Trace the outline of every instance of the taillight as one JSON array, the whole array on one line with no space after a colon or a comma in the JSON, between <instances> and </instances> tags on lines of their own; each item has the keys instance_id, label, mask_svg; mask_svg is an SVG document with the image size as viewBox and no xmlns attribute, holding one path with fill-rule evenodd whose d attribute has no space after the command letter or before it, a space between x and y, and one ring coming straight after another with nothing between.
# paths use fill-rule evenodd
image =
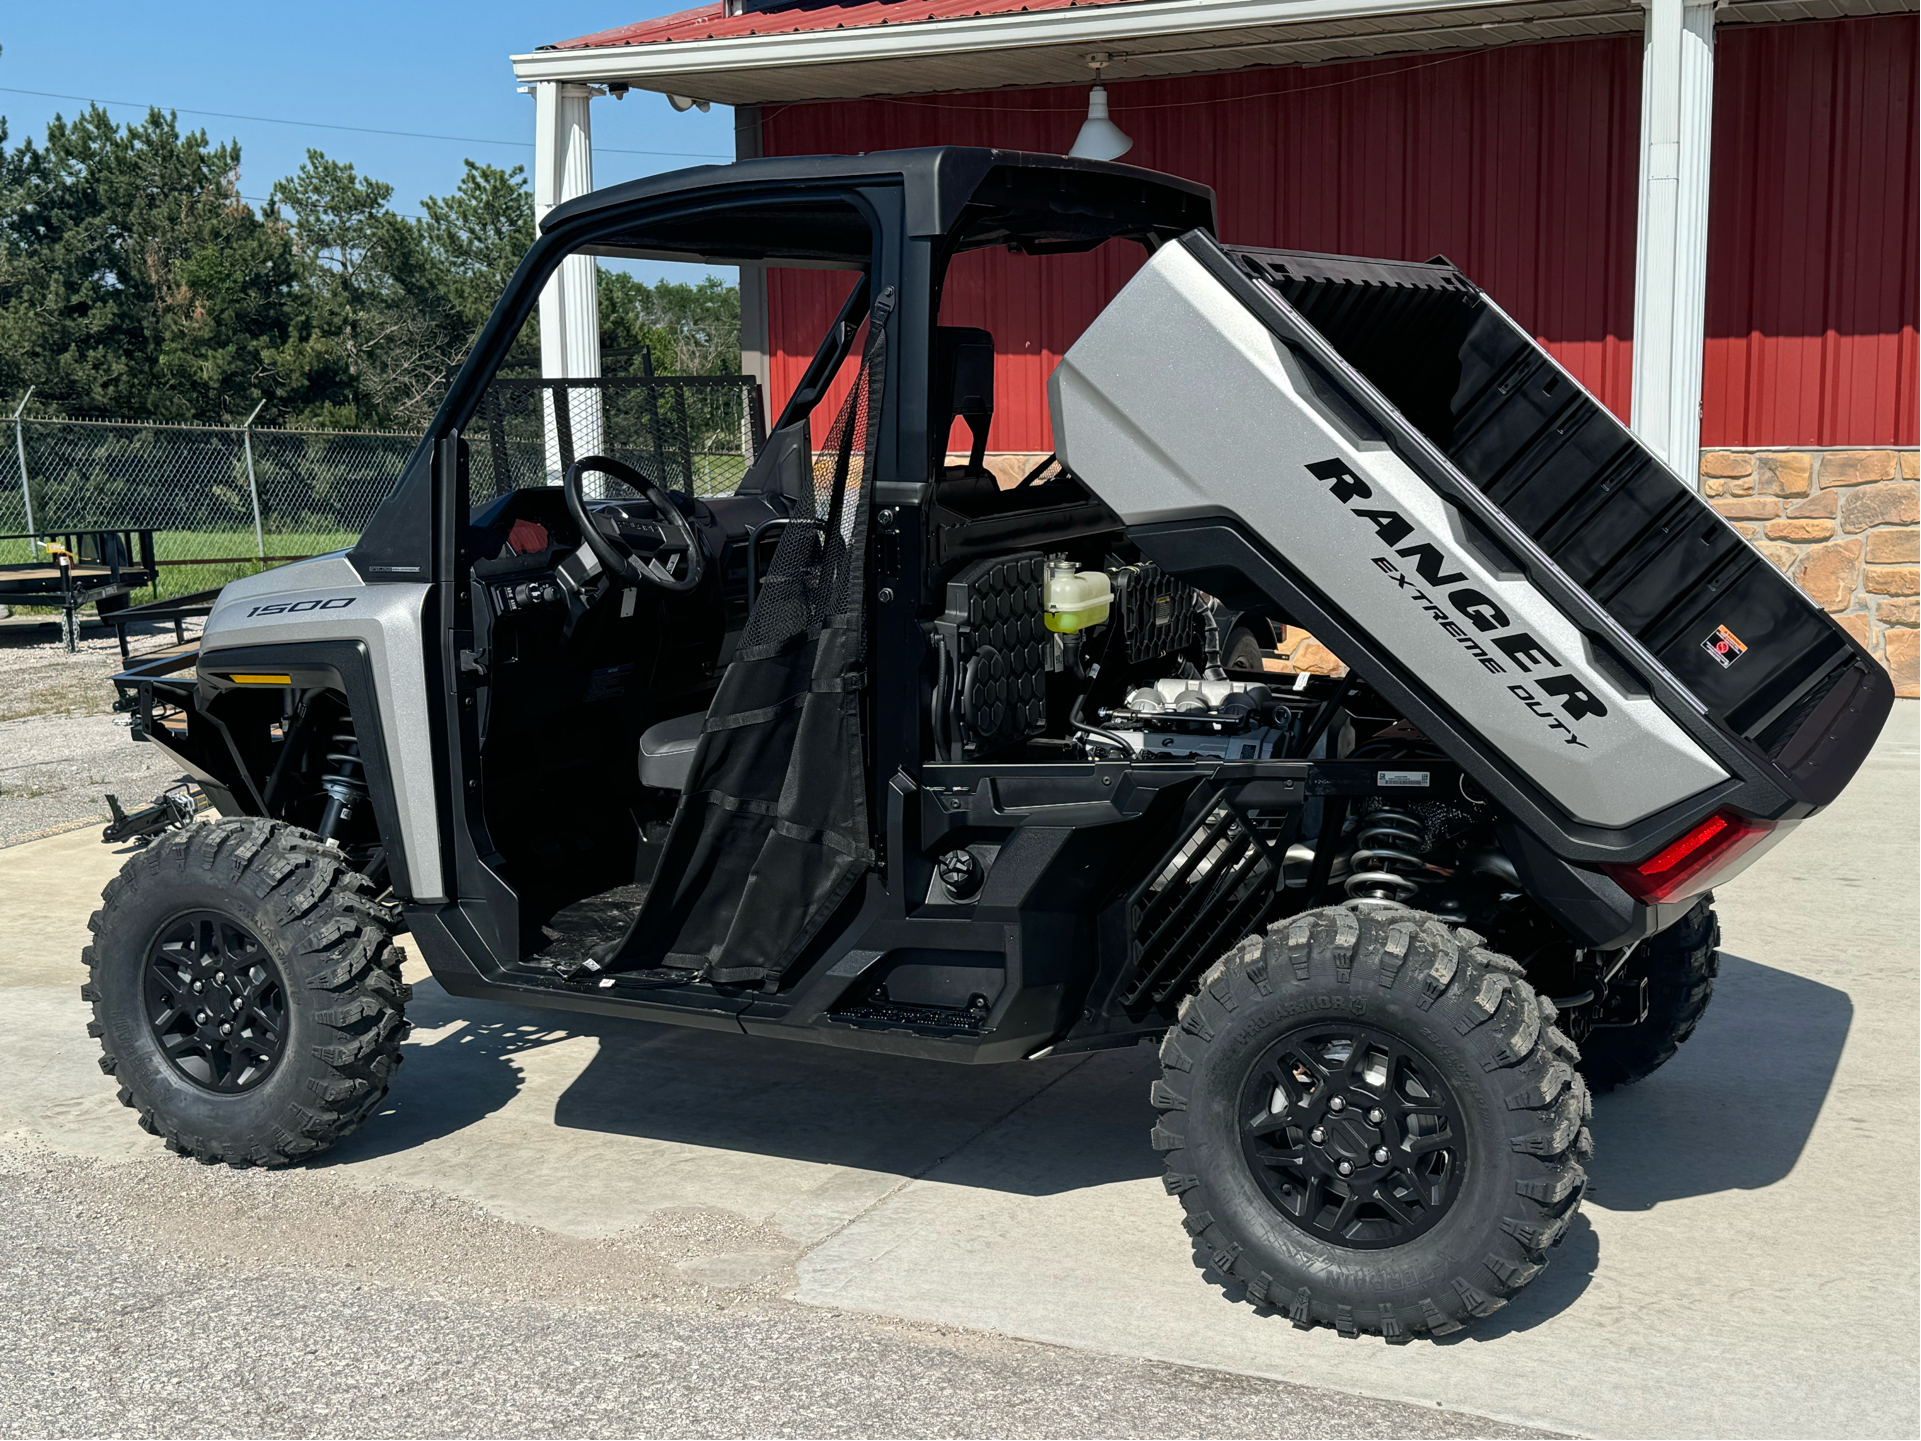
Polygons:
<instances>
[{"instance_id":1,"label":"taillight","mask_svg":"<svg viewBox=\"0 0 1921 1441\"><path fill-rule=\"evenodd\" d=\"M1602 868L1637 900L1648 904L1668 902L1706 890L1718 873L1769 835L1773 825L1725 809L1707 818L1653 856L1637 864L1607 864Z\"/></svg>"}]
</instances>

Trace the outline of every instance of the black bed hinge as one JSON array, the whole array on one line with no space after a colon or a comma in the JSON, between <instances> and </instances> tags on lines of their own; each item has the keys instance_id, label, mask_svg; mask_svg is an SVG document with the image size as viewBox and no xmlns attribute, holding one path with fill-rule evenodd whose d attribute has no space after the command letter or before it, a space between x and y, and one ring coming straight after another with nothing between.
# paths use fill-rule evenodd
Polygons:
<instances>
[{"instance_id":1,"label":"black bed hinge","mask_svg":"<svg viewBox=\"0 0 1921 1441\"><path fill-rule=\"evenodd\" d=\"M461 650L456 654L460 671L480 674L487 674L490 657L487 649L483 648L478 650Z\"/></svg>"}]
</instances>

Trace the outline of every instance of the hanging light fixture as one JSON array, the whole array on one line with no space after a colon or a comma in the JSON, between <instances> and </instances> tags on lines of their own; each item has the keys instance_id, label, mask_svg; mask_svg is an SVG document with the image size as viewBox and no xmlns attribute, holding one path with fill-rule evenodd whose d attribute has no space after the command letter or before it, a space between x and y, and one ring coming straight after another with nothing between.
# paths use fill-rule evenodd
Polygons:
<instances>
[{"instance_id":1,"label":"hanging light fixture","mask_svg":"<svg viewBox=\"0 0 1921 1441\"><path fill-rule=\"evenodd\" d=\"M1094 69L1096 82L1090 91L1088 114L1068 154L1072 158L1099 160L1115 160L1131 149L1134 141L1109 119L1107 92L1099 83L1101 71L1111 58L1106 51L1087 55L1087 63Z\"/></svg>"}]
</instances>

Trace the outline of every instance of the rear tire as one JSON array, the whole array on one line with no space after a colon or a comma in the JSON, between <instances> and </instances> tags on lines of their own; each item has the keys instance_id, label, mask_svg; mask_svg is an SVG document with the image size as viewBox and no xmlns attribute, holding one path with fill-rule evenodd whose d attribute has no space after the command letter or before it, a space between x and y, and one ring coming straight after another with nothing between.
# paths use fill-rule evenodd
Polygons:
<instances>
[{"instance_id":1,"label":"rear tire","mask_svg":"<svg viewBox=\"0 0 1921 1441\"><path fill-rule=\"evenodd\" d=\"M1286 1314L1298 1327L1333 1326L1343 1335L1376 1334L1394 1341L1453 1332L1496 1310L1538 1274L1579 1208L1592 1143L1583 1121L1591 1112L1574 1045L1554 1027L1555 1009L1526 983L1517 964L1429 916L1396 908L1336 907L1296 916L1244 941L1208 971L1163 1042L1152 1143L1165 1154L1167 1190L1181 1199L1197 1262L1254 1305Z\"/></svg>"},{"instance_id":2,"label":"rear tire","mask_svg":"<svg viewBox=\"0 0 1921 1441\"><path fill-rule=\"evenodd\" d=\"M1262 647L1254 632L1244 626L1236 626L1230 633L1222 647L1221 663L1223 668L1232 670L1238 668L1256 671L1263 671L1265 660Z\"/></svg>"},{"instance_id":3,"label":"rear tire","mask_svg":"<svg viewBox=\"0 0 1921 1441\"><path fill-rule=\"evenodd\" d=\"M1711 895L1704 895L1681 920L1645 943L1624 968L1622 980L1647 980L1647 1017L1637 1025L1593 1029L1583 1040L1582 1070L1591 1088L1599 1093L1644 1079L1670 1060L1694 1031L1711 1000L1718 970L1720 931Z\"/></svg>"},{"instance_id":4,"label":"rear tire","mask_svg":"<svg viewBox=\"0 0 1921 1441\"><path fill-rule=\"evenodd\" d=\"M89 923L94 939L82 954L91 976L80 994L94 1009L88 1032L102 1043L101 1070L119 1081L119 1099L172 1150L207 1163L277 1166L317 1154L355 1129L385 1095L406 1029L394 909L375 901L373 883L346 868L339 852L296 827L259 818L194 825L135 854L110 884Z\"/></svg>"}]
</instances>

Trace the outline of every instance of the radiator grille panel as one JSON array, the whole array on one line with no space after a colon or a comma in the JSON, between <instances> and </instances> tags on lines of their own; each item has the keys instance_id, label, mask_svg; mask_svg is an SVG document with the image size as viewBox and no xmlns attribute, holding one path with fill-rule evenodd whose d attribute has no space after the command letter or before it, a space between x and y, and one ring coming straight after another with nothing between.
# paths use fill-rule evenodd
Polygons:
<instances>
[{"instance_id":1,"label":"radiator grille panel","mask_svg":"<svg viewBox=\"0 0 1921 1441\"><path fill-rule=\"evenodd\" d=\"M1133 974L1120 999L1124 1008L1136 1012L1155 1008L1170 1015L1207 966L1265 919L1277 896L1278 868L1262 826L1223 803L1215 805L1175 848L1133 903L1131 912L1136 958Z\"/></svg>"}]
</instances>

